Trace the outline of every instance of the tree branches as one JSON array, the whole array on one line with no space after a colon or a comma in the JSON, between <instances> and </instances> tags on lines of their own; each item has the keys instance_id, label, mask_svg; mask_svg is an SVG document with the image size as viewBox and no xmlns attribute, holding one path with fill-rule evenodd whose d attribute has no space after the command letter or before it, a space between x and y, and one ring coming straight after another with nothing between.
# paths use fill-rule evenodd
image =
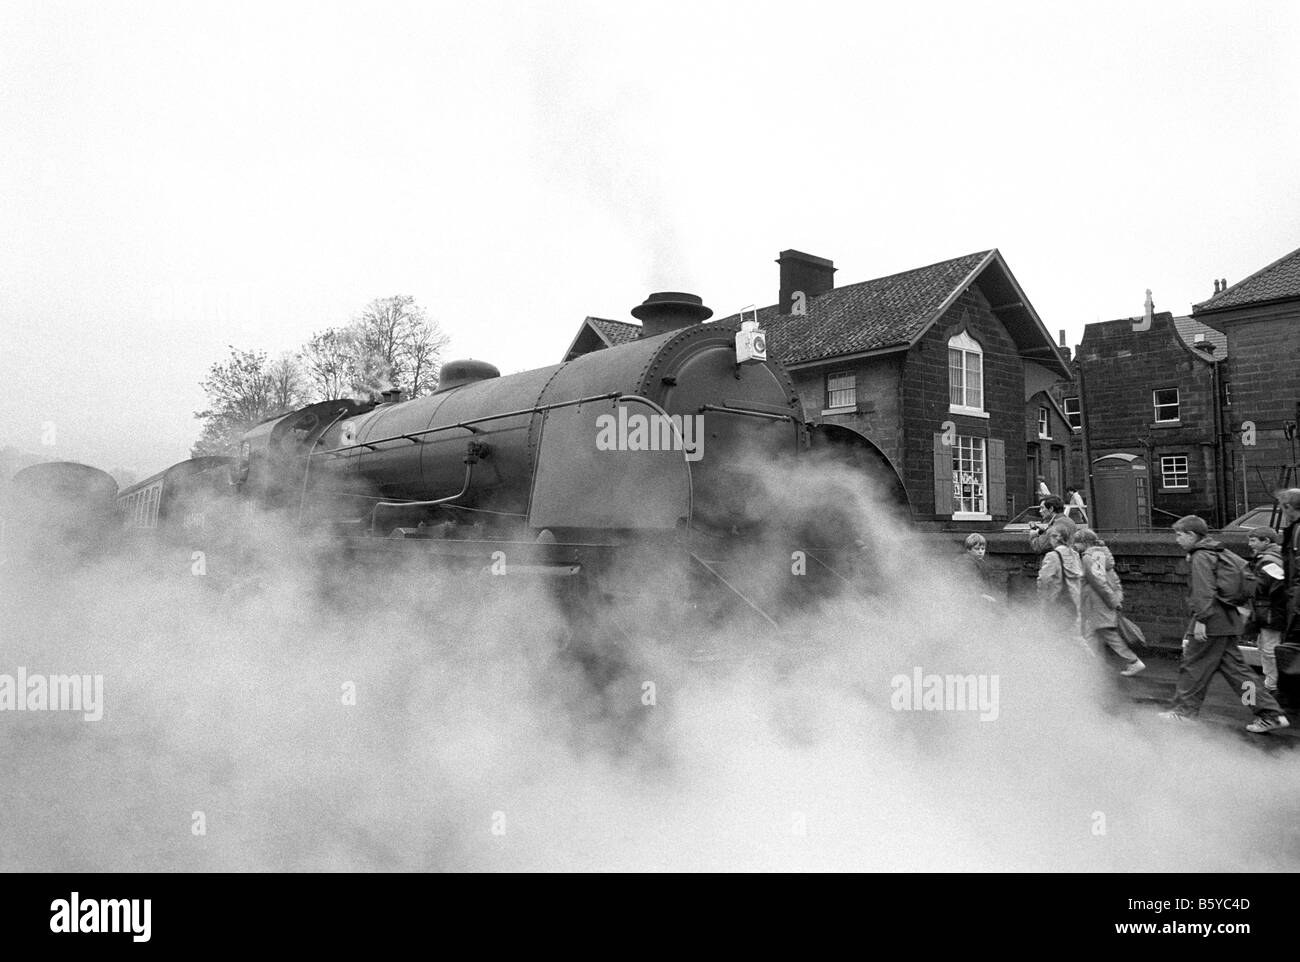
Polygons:
<instances>
[{"instance_id":1,"label":"tree branches","mask_svg":"<svg viewBox=\"0 0 1300 962\"><path fill-rule=\"evenodd\" d=\"M240 351L232 346L229 359L213 364L201 385L209 399L209 409L195 414L204 423L200 437L190 454L231 454L236 439L253 424L313 401L349 397L369 398L391 388L401 389L405 398L417 397L435 390L442 354L450 340L410 295L397 295L371 301L349 324L314 333L302 350L268 361L266 352Z\"/></svg>"}]
</instances>

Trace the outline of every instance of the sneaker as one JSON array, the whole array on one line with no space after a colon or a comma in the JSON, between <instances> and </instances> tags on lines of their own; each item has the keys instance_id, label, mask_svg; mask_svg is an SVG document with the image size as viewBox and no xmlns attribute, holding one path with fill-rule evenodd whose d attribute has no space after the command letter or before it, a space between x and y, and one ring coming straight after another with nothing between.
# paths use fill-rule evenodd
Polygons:
<instances>
[{"instance_id":1,"label":"sneaker","mask_svg":"<svg viewBox=\"0 0 1300 962\"><path fill-rule=\"evenodd\" d=\"M1283 728L1289 727L1289 719L1284 715L1278 715L1274 716L1262 716L1258 718L1250 724L1246 726L1246 730L1253 733L1264 733Z\"/></svg>"},{"instance_id":2,"label":"sneaker","mask_svg":"<svg viewBox=\"0 0 1300 962\"><path fill-rule=\"evenodd\" d=\"M1157 717L1163 720L1167 721L1190 722L1194 720L1193 717L1171 710L1159 713Z\"/></svg>"},{"instance_id":3,"label":"sneaker","mask_svg":"<svg viewBox=\"0 0 1300 962\"><path fill-rule=\"evenodd\" d=\"M1125 677L1131 677L1146 669L1146 666L1140 659L1133 662L1118 674Z\"/></svg>"}]
</instances>

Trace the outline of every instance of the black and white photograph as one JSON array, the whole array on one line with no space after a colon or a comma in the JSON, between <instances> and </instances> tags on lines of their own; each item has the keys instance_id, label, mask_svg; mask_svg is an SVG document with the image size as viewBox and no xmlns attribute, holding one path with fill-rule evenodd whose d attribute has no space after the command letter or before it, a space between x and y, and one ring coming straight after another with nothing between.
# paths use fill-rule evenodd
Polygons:
<instances>
[{"instance_id":1,"label":"black and white photograph","mask_svg":"<svg viewBox=\"0 0 1300 962\"><path fill-rule=\"evenodd\" d=\"M0 871L11 876L346 875L476 873L975 873L986 876L1289 873L1300 868L1300 14L1292 3L694 3L0 0ZM1145 887L1089 918L1102 930L1241 937L1252 886ZM102 884L68 889L33 924L44 932L149 941L149 911Z\"/></svg>"}]
</instances>

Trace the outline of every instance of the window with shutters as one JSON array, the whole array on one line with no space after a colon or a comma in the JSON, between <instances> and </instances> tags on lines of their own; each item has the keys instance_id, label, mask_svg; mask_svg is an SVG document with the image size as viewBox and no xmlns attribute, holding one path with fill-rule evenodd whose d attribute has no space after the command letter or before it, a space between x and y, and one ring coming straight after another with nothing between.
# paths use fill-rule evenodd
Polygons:
<instances>
[{"instance_id":1,"label":"window with shutters","mask_svg":"<svg viewBox=\"0 0 1300 962\"><path fill-rule=\"evenodd\" d=\"M958 435L952 448L953 518L957 520L970 519L972 515L982 519L988 518L987 476L984 438Z\"/></svg>"},{"instance_id":2,"label":"window with shutters","mask_svg":"<svg viewBox=\"0 0 1300 962\"><path fill-rule=\"evenodd\" d=\"M1006 468L1006 439L956 435L937 431L933 436L934 494L934 511L936 516L959 521L987 521L1008 516L1008 498Z\"/></svg>"},{"instance_id":3,"label":"window with shutters","mask_svg":"<svg viewBox=\"0 0 1300 962\"><path fill-rule=\"evenodd\" d=\"M983 401L983 352L979 344L963 331L948 341L950 396L950 413L967 414L986 416Z\"/></svg>"}]
</instances>

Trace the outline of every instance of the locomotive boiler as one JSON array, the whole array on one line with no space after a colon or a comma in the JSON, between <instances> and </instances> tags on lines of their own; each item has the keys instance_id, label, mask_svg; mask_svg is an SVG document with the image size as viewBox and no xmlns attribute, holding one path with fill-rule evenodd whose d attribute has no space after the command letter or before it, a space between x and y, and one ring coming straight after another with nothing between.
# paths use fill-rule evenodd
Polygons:
<instances>
[{"instance_id":1,"label":"locomotive boiler","mask_svg":"<svg viewBox=\"0 0 1300 962\"><path fill-rule=\"evenodd\" d=\"M796 456L805 442L803 410L790 378L779 365L752 350L753 335L736 324L703 324L712 312L694 296L662 292L632 311L644 323L640 338L559 364L503 377L493 366L476 360L446 363L437 392L404 402L390 395L375 405L346 401L322 402L257 426L244 437L234 478L244 491L299 512L303 523L336 525L363 535L414 535L432 530L454 538L458 527L519 538L548 535L561 541L592 537L617 538L648 531L737 531L764 518L763 498L744 466Z\"/></svg>"}]
</instances>

